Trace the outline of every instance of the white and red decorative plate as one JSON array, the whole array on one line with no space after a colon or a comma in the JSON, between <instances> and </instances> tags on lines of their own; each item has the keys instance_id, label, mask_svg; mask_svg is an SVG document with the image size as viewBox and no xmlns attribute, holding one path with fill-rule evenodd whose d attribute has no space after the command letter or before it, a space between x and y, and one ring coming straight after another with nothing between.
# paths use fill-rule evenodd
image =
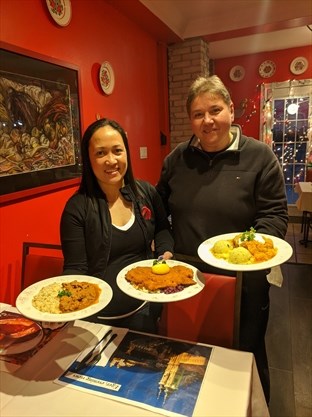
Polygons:
<instances>
[{"instance_id":1,"label":"white and red decorative plate","mask_svg":"<svg viewBox=\"0 0 312 417\"><path fill-rule=\"evenodd\" d=\"M231 80L236 82L240 81L244 78L245 74L245 69L241 66L237 65L237 66L232 67L229 74Z\"/></svg>"},{"instance_id":2,"label":"white and red decorative plate","mask_svg":"<svg viewBox=\"0 0 312 417\"><path fill-rule=\"evenodd\" d=\"M291 62L290 66L290 70L293 74L298 75L302 74L303 73L307 70L308 66L308 60L304 57L297 57Z\"/></svg>"},{"instance_id":3,"label":"white and red decorative plate","mask_svg":"<svg viewBox=\"0 0 312 417\"><path fill-rule=\"evenodd\" d=\"M72 15L71 1L69 0L46 0L46 3L51 16L58 25L62 26L66 26L70 23Z\"/></svg>"},{"instance_id":4,"label":"white and red decorative plate","mask_svg":"<svg viewBox=\"0 0 312 417\"><path fill-rule=\"evenodd\" d=\"M270 60L265 60L259 67L259 73L262 78L268 78L274 75L274 74L276 70L276 66L274 62Z\"/></svg>"},{"instance_id":5,"label":"white and red decorative plate","mask_svg":"<svg viewBox=\"0 0 312 417\"><path fill-rule=\"evenodd\" d=\"M101 87L105 94L109 95L113 92L115 84L115 78L113 69L110 63L106 61L101 65L99 73L99 79L101 86Z\"/></svg>"}]
</instances>

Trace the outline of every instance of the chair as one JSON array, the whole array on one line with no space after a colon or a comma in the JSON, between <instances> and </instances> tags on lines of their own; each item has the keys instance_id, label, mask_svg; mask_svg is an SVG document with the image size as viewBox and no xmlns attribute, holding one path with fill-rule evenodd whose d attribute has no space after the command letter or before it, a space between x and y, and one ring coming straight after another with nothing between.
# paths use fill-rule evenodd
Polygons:
<instances>
[{"instance_id":1,"label":"chair","mask_svg":"<svg viewBox=\"0 0 312 417\"><path fill-rule=\"evenodd\" d=\"M23 242L22 259L21 290L22 290L32 284L44 279L61 275L63 270L63 258L61 250L61 245L41 243L31 242Z\"/></svg>"},{"instance_id":2,"label":"chair","mask_svg":"<svg viewBox=\"0 0 312 417\"><path fill-rule=\"evenodd\" d=\"M159 324L159 334L167 337L199 342L231 348L235 346L235 323L240 321L234 306L237 304L236 285L236 277L211 274L203 274L205 278L206 282L204 289L196 295L188 299L180 301L168 303L164 305Z\"/></svg>"}]
</instances>

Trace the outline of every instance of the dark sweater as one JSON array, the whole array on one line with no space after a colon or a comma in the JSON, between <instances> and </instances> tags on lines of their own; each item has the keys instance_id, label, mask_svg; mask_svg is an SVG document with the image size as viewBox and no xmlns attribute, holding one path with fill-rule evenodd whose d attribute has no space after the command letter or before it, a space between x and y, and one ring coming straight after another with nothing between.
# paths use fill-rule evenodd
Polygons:
<instances>
[{"instance_id":1,"label":"dark sweater","mask_svg":"<svg viewBox=\"0 0 312 417\"><path fill-rule=\"evenodd\" d=\"M260 233L270 234L282 238L286 235L288 216L283 175L278 161L269 146L257 140L241 135L239 127L234 125L232 129L235 139L229 148L212 156L200 149L196 144L197 139L193 138L188 142L179 145L165 158L160 180L156 188L162 197L167 209L168 214L172 214L172 223L175 246L175 252L193 256L197 256L197 248L205 239L225 233L246 231L252 226Z\"/></svg>"}]
</instances>

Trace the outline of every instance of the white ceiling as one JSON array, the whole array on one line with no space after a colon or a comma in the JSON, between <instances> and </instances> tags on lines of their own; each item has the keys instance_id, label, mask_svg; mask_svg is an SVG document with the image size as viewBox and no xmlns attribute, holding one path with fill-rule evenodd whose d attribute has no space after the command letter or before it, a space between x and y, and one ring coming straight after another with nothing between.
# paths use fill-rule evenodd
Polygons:
<instances>
[{"instance_id":1,"label":"white ceiling","mask_svg":"<svg viewBox=\"0 0 312 417\"><path fill-rule=\"evenodd\" d=\"M301 46L312 45L312 0L306 0L138 0L156 16L179 37L183 40L201 36L209 42L210 57L214 59L255 53L260 52L286 49Z\"/></svg>"},{"instance_id":2,"label":"white ceiling","mask_svg":"<svg viewBox=\"0 0 312 417\"><path fill-rule=\"evenodd\" d=\"M268 51L273 51L304 46L312 44L312 31L306 26L294 28L265 33L246 36L224 40L212 42L209 45L210 56L214 59L251 54Z\"/></svg>"}]
</instances>

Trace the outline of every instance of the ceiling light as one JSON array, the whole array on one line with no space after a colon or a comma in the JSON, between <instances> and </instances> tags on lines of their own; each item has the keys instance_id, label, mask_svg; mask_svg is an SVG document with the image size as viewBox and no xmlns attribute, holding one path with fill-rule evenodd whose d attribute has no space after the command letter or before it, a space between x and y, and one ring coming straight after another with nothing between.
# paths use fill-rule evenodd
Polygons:
<instances>
[{"instance_id":1,"label":"ceiling light","mask_svg":"<svg viewBox=\"0 0 312 417\"><path fill-rule=\"evenodd\" d=\"M296 114L297 111L299 106L297 105L299 104L293 103L291 104L287 107L287 110L288 114L292 114L290 115Z\"/></svg>"}]
</instances>

